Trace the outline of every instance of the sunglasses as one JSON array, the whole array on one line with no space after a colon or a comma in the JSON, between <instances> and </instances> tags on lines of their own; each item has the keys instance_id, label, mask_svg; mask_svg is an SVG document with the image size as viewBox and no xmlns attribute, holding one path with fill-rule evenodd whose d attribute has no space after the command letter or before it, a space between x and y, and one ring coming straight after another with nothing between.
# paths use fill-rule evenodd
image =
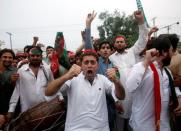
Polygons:
<instances>
[{"instance_id":1,"label":"sunglasses","mask_svg":"<svg viewBox=\"0 0 181 131\"><path fill-rule=\"evenodd\" d=\"M91 65L95 65L97 62L94 60L85 60L87 61L83 61L84 66L85 65L88 65L90 62Z\"/></svg>"}]
</instances>

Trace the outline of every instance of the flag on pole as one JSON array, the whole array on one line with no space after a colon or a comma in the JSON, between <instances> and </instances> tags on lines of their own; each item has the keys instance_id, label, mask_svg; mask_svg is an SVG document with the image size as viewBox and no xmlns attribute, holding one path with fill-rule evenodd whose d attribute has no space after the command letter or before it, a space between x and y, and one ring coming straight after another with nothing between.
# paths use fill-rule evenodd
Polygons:
<instances>
[{"instance_id":1,"label":"flag on pole","mask_svg":"<svg viewBox=\"0 0 181 131\"><path fill-rule=\"evenodd\" d=\"M55 45L54 46L55 50L58 54L59 56L63 55L64 51L64 48L65 44L64 39L63 32L57 32L55 40Z\"/></svg>"},{"instance_id":2,"label":"flag on pole","mask_svg":"<svg viewBox=\"0 0 181 131\"><path fill-rule=\"evenodd\" d=\"M143 7L141 3L141 0L136 0L138 10L142 11L144 18L144 19L146 23L147 27L149 27L146 17L144 12Z\"/></svg>"},{"instance_id":3,"label":"flag on pole","mask_svg":"<svg viewBox=\"0 0 181 131\"><path fill-rule=\"evenodd\" d=\"M51 69L53 73L55 78L58 77L59 77L60 74L58 73L62 71L61 70L60 67L62 66L67 69L71 68L70 67L69 60L68 61L68 56L65 44L64 35L63 37L63 32L57 32L55 40L54 49L55 47L55 52L52 54Z\"/></svg>"},{"instance_id":4,"label":"flag on pole","mask_svg":"<svg viewBox=\"0 0 181 131\"><path fill-rule=\"evenodd\" d=\"M56 52L54 51L52 54L51 59L51 63L50 67L52 72L54 76L54 78L57 78L59 75L59 67L58 56Z\"/></svg>"}]
</instances>

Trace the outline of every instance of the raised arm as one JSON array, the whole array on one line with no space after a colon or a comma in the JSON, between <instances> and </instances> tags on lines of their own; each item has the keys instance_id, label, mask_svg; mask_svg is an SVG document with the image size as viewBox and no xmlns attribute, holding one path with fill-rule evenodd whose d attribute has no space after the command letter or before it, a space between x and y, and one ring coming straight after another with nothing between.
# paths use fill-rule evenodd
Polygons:
<instances>
[{"instance_id":1,"label":"raised arm","mask_svg":"<svg viewBox=\"0 0 181 131\"><path fill-rule=\"evenodd\" d=\"M137 54L139 58L139 53L145 48L148 40L148 30L145 24L144 23L144 17L142 13L140 12L142 11L135 11L134 14L135 18L138 23L139 29L139 35L138 39L132 48L134 48L134 52L136 56Z\"/></svg>"},{"instance_id":2,"label":"raised arm","mask_svg":"<svg viewBox=\"0 0 181 131\"><path fill-rule=\"evenodd\" d=\"M111 69L107 69L106 73L108 78L114 83L115 87L115 93L116 97L120 99L121 100L123 100L125 97L125 91L123 85L121 84L119 79L117 79L116 74L116 69L114 68L109 68Z\"/></svg>"},{"instance_id":3,"label":"raised arm","mask_svg":"<svg viewBox=\"0 0 181 131\"><path fill-rule=\"evenodd\" d=\"M91 37L91 24L95 17L96 17L97 13L96 14L93 10L93 12L87 15L86 22L85 37L85 49L93 49L93 47Z\"/></svg>"},{"instance_id":4,"label":"raised arm","mask_svg":"<svg viewBox=\"0 0 181 131\"><path fill-rule=\"evenodd\" d=\"M45 90L45 95L48 96L54 95L62 86L66 81L71 79L76 76L81 72L81 67L75 64L73 65L72 66L67 73L60 77L56 79L49 83L47 88Z\"/></svg>"},{"instance_id":5,"label":"raised arm","mask_svg":"<svg viewBox=\"0 0 181 131\"><path fill-rule=\"evenodd\" d=\"M39 37L35 36L33 38L33 42L32 46L36 46L37 43L39 39Z\"/></svg>"},{"instance_id":6,"label":"raised arm","mask_svg":"<svg viewBox=\"0 0 181 131\"><path fill-rule=\"evenodd\" d=\"M157 56L156 58L158 51L157 53L156 49L152 49L147 51L146 52L146 53L144 61L137 64L133 66L130 72L126 82L126 86L128 90L128 92L134 92L140 85L142 81L146 75L148 68L151 63L156 60Z\"/></svg>"},{"instance_id":7,"label":"raised arm","mask_svg":"<svg viewBox=\"0 0 181 131\"><path fill-rule=\"evenodd\" d=\"M77 48L76 53L78 53L82 51L84 47L85 43L85 31L81 31L82 41L81 45Z\"/></svg>"},{"instance_id":8,"label":"raised arm","mask_svg":"<svg viewBox=\"0 0 181 131\"><path fill-rule=\"evenodd\" d=\"M158 29L157 27L152 27L148 33L148 39L150 40L151 39L151 35L159 30Z\"/></svg>"}]
</instances>

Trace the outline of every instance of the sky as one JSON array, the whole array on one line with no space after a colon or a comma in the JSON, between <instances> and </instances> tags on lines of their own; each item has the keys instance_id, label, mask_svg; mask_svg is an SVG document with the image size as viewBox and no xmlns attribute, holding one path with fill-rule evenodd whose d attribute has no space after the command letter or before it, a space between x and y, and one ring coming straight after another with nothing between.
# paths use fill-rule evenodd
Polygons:
<instances>
[{"instance_id":1,"label":"sky","mask_svg":"<svg viewBox=\"0 0 181 131\"><path fill-rule=\"evenodd\" d=\"M98 16L101 12L108 11L112 14L115 9L121 12L124 12L128 15L132 14L136 9L137 11L136 0L73 0L10 0L0 0L0 40L6 43L0 48L10 48L10 38L7 32L11 33L12 43L13 49L19 49L23 47L28 44L32 44L33 36L39 36L39 43L42 43L47 46L54 46L54 41L56 36L56 32L63 32L66 43L67 50L75 51L77 47L81 44L81 38L80 31L85 28L85 21L87 14L93 11L97 12L97 16L92 24L92 35L95 37L99 37L97 28L101 23L98 18ZM173 24L171 28L169 33L175 33L181 36L181 10L180 6L181 4L181 0L141 0L147 20L150 26L153 26L153 18L156 17L155 21L155 25L160 28L169 25ZM167 33L167 28L163 28L157 33ZM180 22L180 24L175 24L176 22Z\"/></svg>"}]
</instances>

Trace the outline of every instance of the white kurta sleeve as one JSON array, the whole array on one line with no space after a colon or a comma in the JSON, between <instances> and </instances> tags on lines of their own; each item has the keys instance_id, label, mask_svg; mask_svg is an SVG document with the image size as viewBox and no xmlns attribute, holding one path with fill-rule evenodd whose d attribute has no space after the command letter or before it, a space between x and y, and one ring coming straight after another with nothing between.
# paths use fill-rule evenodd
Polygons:
<instances>
[{"instance_id":1,"label":"white kurta sleeve","mask_svg":"<svg viewBox=\"0 0 181 131\"><path fill-rule=\"evenodd\" d=\"M133 48L135 56L137 57L138 56L139 58L139 53L145 48L148 40L148 29L147 29L145 24L141 24L143 25L139 25L139 35L138 40L137 40L132 48Z\"/></svg>"},{"instance_id":2,"label":"white kurta sleeve","mask_svg":"<svg viewBox=\"0 0 181 131\"><path fill-rule=\"evenodd\" d=\"M115 87L114 83L113 83L106 77L105 76L105 80L101 80L104 81L104 87L106 88L106 92L107 94L111 94L115 101L119 100L118 99L115 94Z\"/></svg>"},{"instance_id":3,"label":"white kurta sleeve","mask_svg":"<svg viewBox=\"0 0 181 131\"><path fill-rule=\"evenodd\" d=\"M71 80L69 80L65 82L60 89L60 92L63 92L61 93L66 94L67 90L71 87Z\"/></svg>"},{"instance_id":4,"label":"white kurta sleeve","mask_svg":"<svg viewBox=\"0 0 181 131\"><path fill-rule=\"evenodd\" d=\"M143 79L145 71L145 67L143 65L141 61L140 63L139 63L135 65L134 65L129 74L128 78L126 82L126 85L128 92L134 92L140 85Z\"/></svg>"}]
</instances>

